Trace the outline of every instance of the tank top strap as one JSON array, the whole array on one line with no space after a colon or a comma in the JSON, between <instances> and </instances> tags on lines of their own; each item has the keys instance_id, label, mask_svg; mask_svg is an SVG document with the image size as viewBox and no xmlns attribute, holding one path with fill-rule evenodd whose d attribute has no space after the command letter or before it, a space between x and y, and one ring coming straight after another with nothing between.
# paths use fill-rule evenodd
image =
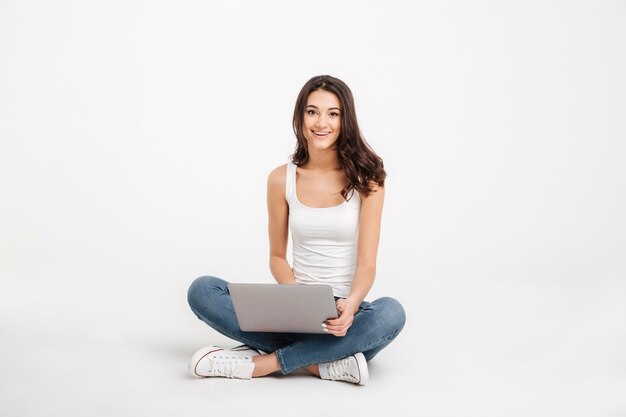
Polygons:
<instances>
[{"instance_id":1,"label":"tank top strap","mask_svg":"<svg viewBox=\"0 0 626 417\"><path fill-rule=\"evenodd\" d=\"M295 193L296 168L296 166L289 157L287 162L286 177L286 185L285 194L287 202L290 206L294 203Z\"/></svg>"}]
</instances>

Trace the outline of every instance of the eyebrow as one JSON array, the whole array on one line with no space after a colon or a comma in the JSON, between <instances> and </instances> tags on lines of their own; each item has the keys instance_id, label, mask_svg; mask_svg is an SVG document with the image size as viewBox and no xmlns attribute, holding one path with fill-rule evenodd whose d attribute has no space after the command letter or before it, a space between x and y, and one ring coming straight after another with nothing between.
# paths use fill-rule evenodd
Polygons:
<instances>
[{"instance_id":1,"label":"eyebrow","mask_svg":"<svg viewBox=\"0 0 626 417\"><path fill-rule=\"evenodd\" d=\"M310 104L306 106L306 108L311 107L316 108L314 109L318 109L318 107L314 105ZM327 110L331 110L335 109L340 111L342 110L336 107L332 107Z\"/></svg>"}]
</instances>

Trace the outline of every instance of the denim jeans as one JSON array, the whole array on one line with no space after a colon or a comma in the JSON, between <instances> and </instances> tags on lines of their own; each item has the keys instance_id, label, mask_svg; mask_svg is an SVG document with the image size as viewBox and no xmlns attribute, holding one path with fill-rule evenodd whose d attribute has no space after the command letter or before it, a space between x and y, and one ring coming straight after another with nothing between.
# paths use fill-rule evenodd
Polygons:
<instances>
[{"instance_id":1,"label":"denim jeans","mask_svg":"<svg viewBox=\"0 0 626 417\"><path fill-rule=\"evenodd\" d=\"M354 321L344 337L326 334L282 333L241 331L235 313L227 286L228 282L220 278L211 276L203 276L196 279L188 289L188 302L195 315L216 331L230 338L267 353L275 352L279 363L281 372L286 374L307 366L340 359L361 351L368 361L384 348L389 345L405 325L405 312L400 303L391 297L382 297L371 302L363 301L354 316Z\"/></svg>"}]
</instances>

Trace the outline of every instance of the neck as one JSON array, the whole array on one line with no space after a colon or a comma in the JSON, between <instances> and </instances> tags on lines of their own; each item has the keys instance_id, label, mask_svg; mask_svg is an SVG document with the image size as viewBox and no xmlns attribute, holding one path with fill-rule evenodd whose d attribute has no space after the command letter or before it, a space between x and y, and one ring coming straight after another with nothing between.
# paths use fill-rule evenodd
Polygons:
<instances>
[{"instance_id":1,"label":"neck","mask_svg":"<svg viewBox=\"0 0 626 417\"><path fill-rule=\"evenodd\" d=\"M324 150L310 149L309 147L309 157L307 163L303 166L307 169L318 171L330 171L342 169L341 168L336 150Z\"/></svg>"}]
</instances>

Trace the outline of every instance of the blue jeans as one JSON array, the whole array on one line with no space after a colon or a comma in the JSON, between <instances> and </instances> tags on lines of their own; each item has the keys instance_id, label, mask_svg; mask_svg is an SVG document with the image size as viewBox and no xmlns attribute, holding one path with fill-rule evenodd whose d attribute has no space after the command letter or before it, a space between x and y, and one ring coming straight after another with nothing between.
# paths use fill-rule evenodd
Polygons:
<instances>
[{"instance_id":1,"label":"blue jeans","mask_svg":"<svg viewBox=\"0 0 626 417\"><path fill-rule=\"evenodd\" d=\"M279 363L281 372L286 374L307 366L340 359L361 351L368 361L393 341L405 325L405 312L400 303L393 298L385 297L369 302L365 301L361 303L352 323L345 336L340 337L327 334L248 332L240 330L227 286L228 281L212 276L203 276L196 279L188 289L188 302L195 315L216 331L230 338L267 353L275 352Z\"/></svg>"}]
</instances>

